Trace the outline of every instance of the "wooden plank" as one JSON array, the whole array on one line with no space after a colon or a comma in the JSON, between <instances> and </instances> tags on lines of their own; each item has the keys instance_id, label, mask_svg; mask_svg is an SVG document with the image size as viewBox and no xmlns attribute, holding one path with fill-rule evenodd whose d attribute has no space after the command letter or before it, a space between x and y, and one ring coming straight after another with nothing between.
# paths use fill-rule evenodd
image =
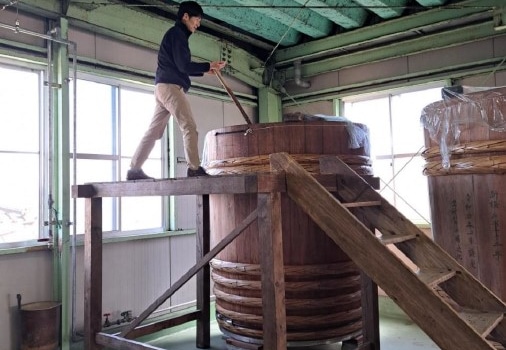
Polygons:
<instances>
[{"instance_id":1,"label":"wooden plank","mask_svg":"<svg viewBox=\"0 0 506 350\"><path fill-rule=\"evenodd\" d=\"M382 244L386 245L390 244L394 244L406 241L407 240L415 239L419 236L417 235L412 233L406 234L393 234L385 233L387 234L383 234L379 237L378 238Z\"/></svg>"},{"instance_id":2,"label":"wooden plank","mask_svg":"<svg viewBox=\"0 0 506 350\"><path fill-rule=\"evenodd\" d=\"M364 225L345 208L327 191L299 165L285 153L278 153L270 156L273 167L286 171L288 191L289 196L303 208L320 226L350 257L353 261L383 289L443 350L453 350L458 343L461 350L495 349L487 342L463 320L440 298L427 286L404 264L386 247L377 240ZM487 299L491 296L482 291L481 295ZM415 294L417 299L412 299Z\"/></svg>"},{"instance_id":3,"label":"wooden plank","mask_svg":"<svg viewBox=\"0 0 506 350\"><path fill-rule=\"evenodd\" d=\"M173 195L189 195L239 193L255 193L257 190L255 173L246 175L226 175L202 177L197 177L166 179L115 182L93 183L73 186L72 190L74 197L79 196L107 197L148 196ZM88 187L93 185L93 191Z\"/></svg>"},{"instance_id":4,"label":"wooden plank","mask_svg":"<svg viewBox=\"0 0 506 350\"><path fill-rule=\"evenodd\" d=\"M198 311L192 311L179 316L168 319L162 321L150 323L145 325L142 325L132 330L128 335L127 339L134 339L146 335L150 334L169 328L183 324L189 322L196 320L200 317L201 311L197 310Z\"/></svg>"},{"instance_id":5,"label":"wooden plank","mask_svg":"<svg viewBox=\"0 0 506 350\"><path fill-rule=\"evenodd\" d=\"M121 350L164 350L161 348L153 346L143 343L135 341L122 338L118 336L104 333L98 333L96 336L96 342L101 345L107 346L109 348Z\"/></svg>"},{"instance_id":6,"label":"wooden plank","mask_svg":"<svg viewBox=\"0 0 506 350\"><path fill-rule=\"evenodd\" d=\"M196 282L197 284L197 298L196 303L197 307L201 312L196 323L197 333L196 346L199 348L208 348L210 345L210 268L207 263L197 274ZM197 260L202 259L210 250L210 222L209 199L209 195L197 196L197 250L196 254Z\"/></svg>"},{"instance_id":7,"label":"wooden plank","mask_svg":"<svg viewBox=\"0 0 506 350\"><path fill-rule=\"evenodd\" d=\"M374 206L379 206L381 205L381 201L360 201L358 202L342 203L343 206L347 208L363 207Z\"/></svg>"},{"instance_id":8,"label":"wooden plank","mask_svg":"<svg viewBox=\"0 0 506 350\"><path fill-rule=\"evenodd\" d=\"M427 286L433 287L441 283L446 281L455 276L456 272L452 270L440 269L424 269L418 271L417 275Z\"/></svg>"},{"instance_id":9,"label":"wooden plank","mask_svg":"<svg viewBox=\"0 0 506 350\"><path fill-rule=\"evenodd\" d=\"M258 201L259 214L258 219L261 253L261 270L263 318L263 344L266 349L273 350L283 350L287 349L286 326L285 291L282 232L281 211L281 197L280 193L273 193L271 194L258 194Z\"/></svg>"},{"instance_id":10,"label":"wooden plank","mask_svg":"<svg viewBox=\"0 0 506 350\"><path fill-rule=\"evenodd\" d=\"M483 336L487 336L491 331L492 329L496 327L499 322L503 319L503 313L492 313L476 312L472 310L466 310L460 313L459 311L459 316L467 322L479 333Z\"/></svg>"},{"instance_id":11,"label":"wooden plank","mask_svg":"<svg viewBox=\"0 0 506 350\"><path fill-rule=\"evenodd\" d=\"M233 230L195 265L154 302L123 330L120 335L123 337L127 337L130 332L135 328L171 296L190 279L203 267L208 264L211 260L257 218L258 209L255 209L244 221Z\"/></svg>"},{"instance_id":12,"label":"wooden plank","mask_svg":"<svg viewBox=\"0 0 506 350\"><path fill-rule=\"evenodd\" d=\"M95 340L95 335L102 330L102 232L102 198L87 198L85 201L85 227L84 250L84 350L97 350L102 348Z\"/></svg>"}]
</instances>

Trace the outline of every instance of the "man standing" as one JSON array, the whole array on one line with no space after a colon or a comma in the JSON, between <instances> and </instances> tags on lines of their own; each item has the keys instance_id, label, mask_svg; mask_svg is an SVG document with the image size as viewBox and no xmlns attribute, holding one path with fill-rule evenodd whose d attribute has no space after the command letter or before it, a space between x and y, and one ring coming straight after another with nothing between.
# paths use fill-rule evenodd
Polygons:
<instances>
[{"instance_id":1,"label":"man standing","mask_svg":"<svg viewBox=\"0 0 506 350\"><path fill-rule=\"evenodd\" d=\"M127 180L153 179L143 172L142 166L148 157L154 146L156 141L162 137L171 114L175 117L183 136L185 156L188 168L186 176L199 176L208 175L200 165L200 160L198 148L198 134L191 107L186 95L191 85L190 76L202 76L206 73L214 74L215 70L220 70L225 67L226 63L222 61L205 62L201 63L191 61L191 54L188 41L190 35L196 31L200 24L203 13L202 7L194 1L185 1L180 4L178 12L178 18L174 26L167 31L162 40L158 55L158 65L155 78L155 91L156 107L150 125L140 142L132 159L130 167L127 173Z\"/></svg>"}]
</instances>

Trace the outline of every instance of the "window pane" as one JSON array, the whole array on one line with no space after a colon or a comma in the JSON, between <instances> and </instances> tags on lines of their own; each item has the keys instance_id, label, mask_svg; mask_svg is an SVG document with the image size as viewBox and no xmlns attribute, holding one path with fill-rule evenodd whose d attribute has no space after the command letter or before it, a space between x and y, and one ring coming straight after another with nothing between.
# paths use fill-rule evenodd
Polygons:
<instances>
[{"instance_id":1,"label":"window pane","mask_svg":"<svg viewBox=\"0 0 506 350\"><path fill-rule=\"evenodd\" d=\"M395 179L395 186L397 194L396 207L401 212L413 222L417 224L425 224L430 223L430 209L428 193L428 184L426 176L421 175L425 161L421 156L411 158L407 158L396 159L396 166L403 169L397 175Z\"/></svg>"},{"instance_id":2,"label":"window pane","mask_svg":"<svg viewBox=\"0 0 506 350\"><path fill-rule=\"evenodd\" d=\"M144 229L144 230L153 231L153 229L161 230L163 226L163 197L159 196L155 196L151 197L121 197L121 231L139 230ZM143 168L149 174L154 174L158 171L160 171L160 160L150 160L148 159ZM129 160L123 160L123 169L128 169Z\"/></svg>"},{"instance_id":3,"label":"window pane","mask_svg":"<svg viewBox=\"0 0 506 350\"><path fill-rule=\"evenodd\" d=\"M116 154L116 148L115 137L116 121L115 109L116 101L116 88L112 86L83 80L77 80L77 96L76 94L77 105L76 111L77 117L77 141L76 143L77 153L102 154ZM72 139L73 134L72 131L70 134ZM73 140L71 140L71 148L73 144Z\"/></svg>"},{"instance_id":4,"label":"window pane","mask_svg":"<svg viewBox=\"0 0 506 350\"><path fill-rule=\"evenodd\" d=\"M77 169L76 184L83 184L93 182L105 182L112 181L116 162L108 160L103 160L77 159ZM117 230L117 198L103 198L102 207L103 214L102 219L103 231L108 231ZM76 219L75 217L76 231L79 234L84 233L84 227L85 199L79 198L76 202ZM71 178L73 178L73 163L71 160ZM71 208L73 208L73 202L71 199Z\"/></svg>"},{"instance_id":5,"label":"window pane","mask_svg":"<svg viewBox=\"0 0 506 350\"><path fill-rule=\"evenodd\" d=\"M0 183L0 243L21 241L35 239L39 238L39 158L38 154L16 154L0 153L0 164L9 164L9 171L4 171Z\"/></svg>"},{"instance_id":6,"label":"window pane","mask_svg":"<svg viewBox=\"0 0 506 350\"><path fill-rule=\"evenodd\" d=\"M38 239L41 227L40 220L41 215L39 186L40 182L40 162L39 158L41 109L40 104L40 80L41 72L17 69L0 66L0 103L2 107L0 116L1 120L0 135L0 164L9 165L4 170L0 184L0 243Z\"/></svg>"},{"instance_id":7,"label":"window pane","mask_svg":"<svg viewBox=\"0 0 506 350\"><path fill-rule=\"evenodd\" d=\"M122 155L128 157L132 157L140 140L149 126L155 105L155 100L152 92L136 91L122 88L120 92L121 96L120 100L121 122L121 145ZM149 156L151 158L161 158L161 148L159 142L154 148Z\"/></svg>"},{"instance_id":8,"label":"window pane","mask_svg":"<svg viewBox=\"0 0 506 350\"><path fill-rule=\"evenodd\" d=\"M0 151L11 151L38 152L39 148L39 113L40 109L39 94L39 73L4 68L0 67L0 105L2 105L0 135Z\"/></svg>"},{"instance_id":9,"label":"window pane","mask_svg":"<svg viewBox=\"0 0 506 350\"><path fill-rule=\"evenodd\" d=\"M371 156L374 158L379 155L387 155L391 153L391 147L390 142L391 138L390 133L390 127L389 104L388 98L381 98L371 100L347 103L345 105L345 117L353 121L364 124L368 126L370 134Z\"/></svg>"},{"instance_id":10,"label":"window pane","mask_svg":"<svg viewBox=\"0 0 506 350\"><path fill-rule=\"evenodd\" d=\"M440 87L423 91L406 93L400 94L392 97L392 117L393 141L394 154L405 154L409 153L414 154L424 148L424 129L420 122L420 117L422 109L427 105L435 101L440 100L441 92Z\"/></svg>"}]
</instances>

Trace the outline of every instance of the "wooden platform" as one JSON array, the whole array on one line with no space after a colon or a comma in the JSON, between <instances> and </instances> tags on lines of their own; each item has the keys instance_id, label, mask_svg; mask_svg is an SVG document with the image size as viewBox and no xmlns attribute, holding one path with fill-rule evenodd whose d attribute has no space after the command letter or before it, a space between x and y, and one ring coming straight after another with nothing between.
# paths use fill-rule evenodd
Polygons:
<instances>
[{"instance_id":1,"label":"wooden platform","mask_svg":"<svg viewBox=\"0 0 506 350\"><path fill-rule=\"evenodd\" d=\"M73 197L85 199L85 342L85 350L97 350L106 346L115 349L158 349L152 346L134 341L134 338L187 322L197 320L196 347L203 348L210 348L210 277L209 262L250 224L258 218L261 245L265 247L261 256L262 276L263 322L263 349L276 350L286 349L286 317L284 303L284 279L282 259L283 255L282 235L280 221L280 194L287 191L287 185L285 173L272 173L135 181L108 183L93 183L73 186ZM119 334L111 335L102 332L102 198L109 197L144 196L168 196L171 195L197 195L197 263ZM209 194L240 194L243 193L257 193L258 207L224 239L210 250L209 205ZM174 319L148 325L140 325L147 317L194 275L197 275L197 310ZM362 301L363 331L360 339L350 339L350 344L358 344L352 348L367 350L379 350L379 335L377 293L377 287L367 275L363 274ZM330 192L335 191L338 181L338 174L315 175L316 180ZM372 206L379 205L377 201L359 201L343 205L351 207ZM368 177L374 188L378 188L378 178Z\"/></svg>"}]
</instances>

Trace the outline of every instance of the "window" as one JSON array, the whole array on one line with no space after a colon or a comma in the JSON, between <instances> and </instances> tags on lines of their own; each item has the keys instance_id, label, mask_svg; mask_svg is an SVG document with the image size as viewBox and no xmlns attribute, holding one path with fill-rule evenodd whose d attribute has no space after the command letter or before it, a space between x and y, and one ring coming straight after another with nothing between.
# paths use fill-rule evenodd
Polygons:
<instances>
[{"instance_id":1,"label":"window","mask_svg":"<svg viewBox=\"0 0 506 350\"><path fill-rule=\"evenodd\" d=\"M41 181L41 122L42 118L41 105L41 91L42 71L30 70L0 66L0 103L1 107L0 148L0 162L2 166L2 172L0 184L0 243L15 242L38 239L41 228L40 219L42 214L39 190Z\"/></svg>"},{"instance_id":2,"label":"window","mask_svg":"<svg viewBox=\"0 0 506 350\"><path fill-rule=\"evenodd\" d=\"M152 91L142 90L104 83L78 79L76 99L76 165L76 185L88 182L99 182L124 181L132 157L139 142L151 119L151 112L154 107L154 99ZM147 197L103 198L103 231L161 230L165 226L163 222L164 204L162 197ZM157 142L143 168L148 173L156 177L162 177L162 146L166 146L164 142ZM78 214L76 220L76 233L84 233L84 219ZM76 213L84 213L84 201L76 201Z\"/></svg>"},{"instance_id":3,"label":"window","mask_svg":"<svg viewBox=\"0 0 506 350\"><path fill-rule=\"evenodd\" d=\"M368 126L370 133L371 155L373 165L374 175L379 177L381 184L380 193L385 198L410 220L417 224L425 224L430 223L430 212L427 180L423 173L424 161L420 154L425 147L424 142L424 129L420 122L420 117L423 107L433 102L441 99L441 83L423 88L421 87L415 91L397 91L393 93L380 93L369 96L357 96L343 99L344 105L344 115L352 121L362 123Z\"/></svg>"}]
</instances>

